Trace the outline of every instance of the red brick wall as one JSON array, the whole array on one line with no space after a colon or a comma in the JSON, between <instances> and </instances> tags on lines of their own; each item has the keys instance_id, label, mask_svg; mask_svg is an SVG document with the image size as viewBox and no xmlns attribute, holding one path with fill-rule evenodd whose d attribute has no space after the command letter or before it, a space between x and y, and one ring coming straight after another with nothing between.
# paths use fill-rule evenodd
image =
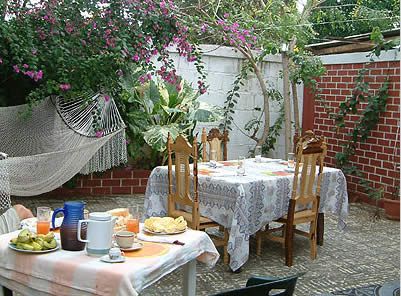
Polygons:
<instances>
[{"instance_id":1,"label":"red brick wall","mask_svg":"<svg viewBox=\"0 0 401 296\"><path fill-rule=\"evenodd\" d=\"M45 194L47 195L70 196L68 195L81 196L117 195L135 194L139 193L141 194L145 193L147 182L151 171L145 170L133 169L132 167L128 166L124 168L117 168L101 173L93 173L89 175L84 175L74 178L71 185L65 185ZM73 188L69 188L72 184Z\"/></svg>"},{"instance_id":2,"label":"red brick wall","mask_svg":"<svg viewBox=\"0 0 401 296\"><path fill-rule=\"evenodd\" d=\"M400 162L400 140L399 135L400 101L400 62L375 62L368 66L369 70L367 81L370 82L371 91L377 91L388 76L391 82L386 110L382 115L377 126L372 132L366 143L358 144L356 153L351 159L353 163L361 169L365 178L372 182L375 188L384 188L386 198L390 197L395 191L400 182L400 171L398 166ZM314 106L312 112L307 112L313 108L304 109L304 120L304 129L313 129L318 134L323 135L327 138L328 144L327 165L335 167L335 154L341 151L341 144L345 143L348 138L346 134L353 130L354 122L359 119L359 115L348 115L346 119L346 127L337 132L333 130L334 120L329 118L325 108L318 102L310 103L314 100L306 89L304 94L307 105ZM327 72L320 80L318 86L322 91L322 95L327 104L332 107L334 112L339 111L339 106L351 93L358 70L364 67L363 62L353 64L340 64L326 65ZM359 177L348 177L348 190L351 196L363 196L363 189L358 185ZM360 111L367 104L363 104L358 107Z\"/></svg>"}]
</instances>

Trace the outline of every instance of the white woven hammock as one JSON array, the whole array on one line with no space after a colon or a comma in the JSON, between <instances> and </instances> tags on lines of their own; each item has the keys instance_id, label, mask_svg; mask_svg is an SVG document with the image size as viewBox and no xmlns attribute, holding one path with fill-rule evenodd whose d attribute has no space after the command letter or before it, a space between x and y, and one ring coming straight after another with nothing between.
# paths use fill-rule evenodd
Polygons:
<instances>
[{"instance_id":1,"label":"white woven hammock","mask_svg":"<svg viewBox=\"0 0 401 296\"><path fill-rule=\"evenodd\" d=\"M25 196L32 196L51 191L65 183L78 173L86 174L103 171L127 162L127 155L124 130L125 126L112 98L106 101L102 95L96 95L89 100L64 101L60 98L46 99L33 109L32 113L27 119L20 115L27 109L26 105L0 108L0 151L7 154L8 158L2 160L0 154L0 213L10 207L10 195ZM103 137L97 138L93 119L95 110L98 115L98 122L103 133Z\"/></svg>"}]
</instances>

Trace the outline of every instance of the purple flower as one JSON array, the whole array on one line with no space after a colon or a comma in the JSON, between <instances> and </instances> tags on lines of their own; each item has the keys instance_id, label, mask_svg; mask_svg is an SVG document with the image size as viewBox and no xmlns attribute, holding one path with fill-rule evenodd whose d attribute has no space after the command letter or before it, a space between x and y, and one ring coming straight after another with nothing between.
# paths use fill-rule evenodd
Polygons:
<instances>
[{"instance_id":1,"label":"purple flower","mask_svg":"<svg viewBox=\"0 0 401 296\"><path fill-rule=\"evenodd\" d=\"M29 65L25 64L23 64L23 66L25 69L29 68Z\"/></svg>"},{"instance_id":2,"label":"purple flower","mask_svg":"<svg viewBox=\"0 0 401 296\"><path fill-rule=\"evenodd\" d=\"M3 62L2 58L0 58L0 64L4 63Z\"/></svg>"},{"instance_id":3,"label":"purple flower","mask_svg":"<svg viewBox=\"0 0 401 296\"><path fill-rule=\"evenodd\" d=\"M140 58L139 57L136 53L132 58L135 62L138 62Z\"/></svg>"},{"instance_id":4,"label":"purple flower","mask_svg":"<svg viewBox=\"0 0 401 296\"><path fill-rule=\"evenodd\" d=\"M40 70L38 71L34 74L34 78L33 78L36 83L37 81L42 79L43 77L43 72L44 71Z\"/></svg>"},{"instance_id":5,"label":"purple flower","mask_svg":"<svg viewBox=\"0 0 401 296\"><path fill-rule=\"evenodd\" d=\"M19 67L17 65L13 65L13 68L16 73L19 73L20 71Z\"/></svg>"},{"instance_id":6,"label":"purple flower","mask_svg":"<svg viewBox=\"0 0 401 296\"><path fill-rule=\"evenodd\" d=\"M68 91L71 87L71 85L67 83L63 84L60 84L59 86L62 91Z\"/></svg>"},{"instance_id":7,"label":"purple flower","mask_svg":"<svg viewBox=\"0 0 401 296\"><path fill-rule=\"evenodd\" d=\"M224 18L228 18L229 17L229 13L224 13L223 17L224 15Z\"/></svg>"},{"instance_id":8,"label":"purple flower","mask_svg":"<svg viewBox=\"0 0 401 296\"><path fill-rule=\"evenodd\" d=\"M103 137L104 133L102 130L98 130L98 132L97 130L95 135L98 139L99 138Z\"/></svg>"},{"instance_id":9,"label":"purple flower","mask_svg":"<svg viewBox=\"0 0 401 296\"><path fill-rule=\"evenodd\" d=\"M108 95L104 95L104 98L107 103L110 99L110 96Z\"/></svg>"},{"instance_id":10,"label":"purple flower","mask_svg":"<svg viewBox=\"0 0 401 296\"><path fill-rule=\"evenodd\" d=\"M33 79L35 74L34 71L27 71L23 73L28 76L32 79Z\"/></svg>"},{"instance_id":11,"label":"purple flower","mask_svg":"<svg viewBox=\"0 0 401 296\"><path fill-rule=\"evenodd\" d=\"M201 32L204 33L207 31L208 25L206 24L202 24L201 28Z\"/></svg>"}]
</instances>

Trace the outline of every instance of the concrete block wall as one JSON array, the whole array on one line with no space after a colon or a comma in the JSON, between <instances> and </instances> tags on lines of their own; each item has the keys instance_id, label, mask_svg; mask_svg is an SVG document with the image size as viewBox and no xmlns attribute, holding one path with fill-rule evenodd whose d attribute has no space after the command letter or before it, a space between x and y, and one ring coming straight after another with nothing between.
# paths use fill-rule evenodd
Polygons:
<instances>
[{"instance_id":1,"label":"concrete block wall","mask_svg":"<svg viewBox=\"0 0 401 296\"><path fill-rule=\"evenodd\" d=\"M207 75L207 82L209 86L208 92L200 97L200 100L220 106L224 106L228 91L232 90L232 85L240 71L244 59L243 55L235 50L234 48L214 45L202 45L201 47L204 53L202 57L205 67L204 71ZM256 142L245 136L240 130L244 130L245 124L253 118L257 118L261 113L254 110L254 107L263 107L263 98L259 84L254 75L250 75L250 79L240 88L239 92L241 96L235 108L234 123L229 135L230 141L228 147L228 159L235 159L240 155L244 156L248 155L249 150L254 149ZM262 64L264 77L267 83L277 88L282 91L283 84L279 74L282 69L281 62L281 56L267 56ZM197 73L193 63L188 63L172 50L171 54L177 69L177 73L197 86ZM275 150L269 153L269 157L285 158L284 151L284 136L280 136ZM277 112L279 109L276 103L270 108L271 125L278 116ZM302 114L302 107L303 85L298 86L299 106L300 113ZM200 125L195 129L199 132L204 125L207 129L218 126L219 122Z\"/></svg>"},{"instance_id":2,"label":"concrete block wall","mask_svg":"<svg viewBox=\"0 0 401 296\"><path fill-rule=\"evenodd\" d=\"M398 51L391 51L366 66L369 70L367 79L370 83L370 90L374 92L378 91L385 79L390 78L389 95L385 112L381 114L378 125L371 133L366 143L358 144L355 155L351 159L353 164L360 168L364 178L372 182L374 188L384 188L385 197L392 197L400 183L400 66ZM351 94L358 71L363 68L367 60L365 52L355 54L348 54L327 56L322 58L327 70L326 74L321 78L318 86L322 89L323 98L327 104L333 108L336 113L339 109L339 105ZM342 151L340 145L348 140L347 134L353 130L355 121L359 120L359 115L348 115L346 119L346 127L336 132L334 120L330 118L324 107L315 101L313 119L309 127L304 120L304 128L313 128L317 133L325 136L328 141L328 151L326 161L328 166L335 166L335 154ZM358 183L361 178L352 176L347 178L348 190L351 196L366 197L362 188ZM305 104L314 98L305 95ZM359 111L366 106L366 102L359 106Z\"/></svg>"}]
</instances>

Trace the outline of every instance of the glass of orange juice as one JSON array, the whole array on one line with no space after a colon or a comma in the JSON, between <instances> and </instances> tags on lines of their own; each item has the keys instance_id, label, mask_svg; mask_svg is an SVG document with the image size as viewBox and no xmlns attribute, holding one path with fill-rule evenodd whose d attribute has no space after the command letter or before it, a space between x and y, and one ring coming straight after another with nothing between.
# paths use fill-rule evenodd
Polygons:
<instances>
[{"instance_id":1,"label":"glass of orange juice","mask_svg":"<svg viewBox=\"0 0 401 296\"><path fill-rule=\"evenodd\" d=\"M49 233L50 229L51 209L50 207L38 207L37 210L37 234L45 234Z\"/></svg>"},{"instance_id":2,"label":"glass of orange juice","mask_svg":"<svg viewBox=\"0 0 401 296\"><path fill-rule=\"evenodd\" d=\"M128 220L127 219L126 227L127 231L132 231L130 232L138 233L139 231L139 220L140 216L139 209L138 205L137 205L133 207L130 207L130 216Z\"/></svg>"}]
</instances>

